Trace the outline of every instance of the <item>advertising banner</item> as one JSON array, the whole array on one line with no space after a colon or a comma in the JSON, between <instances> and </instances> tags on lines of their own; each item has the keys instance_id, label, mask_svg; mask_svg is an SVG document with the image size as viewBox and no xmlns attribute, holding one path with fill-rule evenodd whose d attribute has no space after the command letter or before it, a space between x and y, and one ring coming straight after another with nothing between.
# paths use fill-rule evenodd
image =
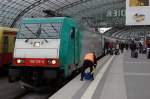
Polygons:
<instances>
[{"instance_id":1,"label":"advertising banner","mask_svg":"<svg viewBox=\"0 0 150 99\"><path fill-rule=\"evenodd\" d=\"M126 0L126 25L150 25L150 0Z\"/></svg>"}]
</instances>

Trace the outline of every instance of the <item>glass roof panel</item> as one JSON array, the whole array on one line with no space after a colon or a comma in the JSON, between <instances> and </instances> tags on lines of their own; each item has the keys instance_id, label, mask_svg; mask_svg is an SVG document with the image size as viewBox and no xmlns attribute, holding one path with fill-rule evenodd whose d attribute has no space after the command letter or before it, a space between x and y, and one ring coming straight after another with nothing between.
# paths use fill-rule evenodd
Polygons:
<instances>
[{"instance_id":1,"label":"glass roof panel","mask_svg":"<svg viewBox=\"0 0 150 99\"><path fill-rule=\"evenodd\" d=\"M108 2L113 2L111 3L108 4L114 5L116 3L112 3L118 1L126 1L124 0L0 0L0 25L3 26L3 25L8 26L12 26L12 27L16 25L19 20L23 17L43 17L47 14L43 13L43 10L47 10L58 11L61 9L60 13L61 12L63 14L70 15L74 16L75 13L77 16L76 18L80 18L80 19L76 19L79 20L83 17L80 17L83 15L79 15L83 12L81 11L87 12L87 8L89 9L95 7L96 5L103 4ZM95 13L100 10L95 10L95 12L93 8L93 10L89 10L91 11L87 13L90 13L94 11ZM79 13L77 12L80 12L80 14Z\"/></svg>"}]
</instances>

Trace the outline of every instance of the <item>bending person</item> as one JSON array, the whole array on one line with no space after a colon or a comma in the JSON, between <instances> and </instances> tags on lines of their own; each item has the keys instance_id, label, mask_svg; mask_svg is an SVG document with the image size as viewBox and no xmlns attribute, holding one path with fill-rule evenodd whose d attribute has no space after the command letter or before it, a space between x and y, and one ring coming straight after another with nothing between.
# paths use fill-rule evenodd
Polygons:
<instances>
[{"instance_id":1,"label":"bending person","mask_svg":"<svg viewBox=\"0 0 150 99\"><path fill-rule=\"evenodd\" d=\"M83 66L82 65L81 79L79 80L83 81L84 73L87 68L90 68L90 72L92 79L93 80L94 80L93 71L93 67L96 68L97 62L96 58L95 53L89 52L91 53L87 53L84 57Z\"/></svg>"}]
</instances>

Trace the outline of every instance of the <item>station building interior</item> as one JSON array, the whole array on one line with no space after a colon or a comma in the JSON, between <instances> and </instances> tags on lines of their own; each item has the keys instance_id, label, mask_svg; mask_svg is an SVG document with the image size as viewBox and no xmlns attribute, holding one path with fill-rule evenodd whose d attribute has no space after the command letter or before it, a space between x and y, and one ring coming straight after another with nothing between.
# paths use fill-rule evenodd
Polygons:
<instances>
[{"instance_id":1,"label":"station building interior","mask_svg":"<svg viewBox=\"0 0 150 99\"><path fill-rule=\"evenodd\" d=\"M0 0L0 99L150 99L150 20L150 0ZM87 60L93 63L92 65L86 64ZM86 55L88 55L94 59L87 59ZM85 66L89 65L89 67Z\"/></svg>"}]
</instances>

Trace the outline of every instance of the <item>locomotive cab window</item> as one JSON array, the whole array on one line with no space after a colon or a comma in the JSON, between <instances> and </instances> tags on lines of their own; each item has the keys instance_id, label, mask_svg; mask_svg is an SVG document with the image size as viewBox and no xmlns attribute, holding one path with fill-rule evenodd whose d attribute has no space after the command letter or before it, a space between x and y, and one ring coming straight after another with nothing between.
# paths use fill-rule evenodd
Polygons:
<instances>
[{"instance_id":1,"label":"locomotive cab window","mask_svg":"<svg viewBox=\"0 0 150 99\"><path fill-rule=\"evenodd\" d=\"M71 39L75 39L75 27L72 27L71 32Z\"/></svg>"},{"instance_id":2,"label":"locomotive cab window","mask_svg":"<svg viewBox=\"0 0 150 99\"><path fill-rule=\"evenodd\" d=\"M21 29L17 36L17 39L57 39L59 38L59 34L61 30L62 24L63 23L34 23L30 24L23 24L21 25Z\"/></svg>"}]
</instances>

